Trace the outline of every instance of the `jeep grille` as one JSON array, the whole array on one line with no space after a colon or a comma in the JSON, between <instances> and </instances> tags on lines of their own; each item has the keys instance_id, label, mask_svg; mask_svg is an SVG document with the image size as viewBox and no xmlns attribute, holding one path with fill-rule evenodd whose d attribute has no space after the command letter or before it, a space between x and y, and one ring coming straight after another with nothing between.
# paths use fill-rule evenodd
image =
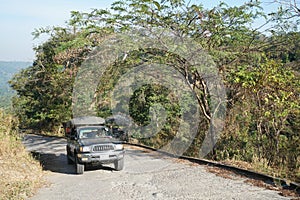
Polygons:
<instances>
[{"instance_id":1,"label":"jeep grille","mask_svg":"<svg viewBox=\"0 0 300 200\"><path fill-rule=\"evenodd\" d=\"M114 149L113 145L98 145L93 147L93 151L96 152L103 151L114 150Z\"/></svg>"}]
</instances>

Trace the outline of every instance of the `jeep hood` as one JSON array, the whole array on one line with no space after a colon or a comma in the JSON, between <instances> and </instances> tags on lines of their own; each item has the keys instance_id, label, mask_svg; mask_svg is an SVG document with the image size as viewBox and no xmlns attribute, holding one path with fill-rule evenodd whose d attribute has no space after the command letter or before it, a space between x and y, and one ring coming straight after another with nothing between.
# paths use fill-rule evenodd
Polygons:
<instances>
[{"instance_id":1,"label":"jeep hood","mask_svg":"<svg viewBox=\"0 0 300 200\"><path fill-rule=\"evenodd\" d=\"M90 139L80 139L79 143L84 146L88 146L98 144L116 143L121 143L120 140L114 139L116 138L103 137L102 138Z\"/></svg>"}]
</instances>

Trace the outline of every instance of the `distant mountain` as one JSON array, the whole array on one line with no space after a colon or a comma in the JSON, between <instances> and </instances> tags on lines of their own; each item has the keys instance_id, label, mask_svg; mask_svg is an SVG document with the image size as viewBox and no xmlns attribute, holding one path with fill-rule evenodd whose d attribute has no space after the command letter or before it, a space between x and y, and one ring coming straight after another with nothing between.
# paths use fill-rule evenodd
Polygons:
<instances>
[{"instance_id":1,"label":"distant mountain","mask_svg":"<svg viewBox=\"0 0 300 200\"><path fill-rule=\"evenodd\" d=\"M14 74L18 73L20 70L25 68L31 65L32 64L31 62L9 61L0 61L0 108L4 108L4 109L8 108L11 104L11 98L14 94L14 92L10 87L8 83L8 81L12 78Z\"/></svg>"}]
</instances>

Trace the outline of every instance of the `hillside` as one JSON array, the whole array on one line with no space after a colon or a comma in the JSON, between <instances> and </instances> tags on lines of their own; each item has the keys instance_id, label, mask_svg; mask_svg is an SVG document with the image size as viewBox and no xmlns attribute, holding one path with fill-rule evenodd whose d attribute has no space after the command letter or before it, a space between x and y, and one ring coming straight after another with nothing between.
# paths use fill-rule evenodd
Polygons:
<instances>
[{"instance_id":1,"label":"hillside","mask_svg":"<svg viewBox=\"0 0 300 200\"><path fill-rule=\"evenodd\" d=\"M22 69L27 67L31 65L31 63L30 62L10 61L0 61L0 108L6 108L10 106L10 100L14 93L14 91L12 90L7 82L11 79L13 75L20 71Z\"/></svg>"}]
</instances>

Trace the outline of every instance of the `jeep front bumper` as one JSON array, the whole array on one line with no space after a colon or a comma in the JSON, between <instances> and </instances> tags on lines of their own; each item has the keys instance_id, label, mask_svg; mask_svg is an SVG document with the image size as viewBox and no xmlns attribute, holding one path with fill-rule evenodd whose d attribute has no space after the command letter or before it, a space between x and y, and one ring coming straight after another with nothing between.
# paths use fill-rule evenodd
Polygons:
<instances>
[{"instance_id":1,"label":"jeep front bumper","mask_svg":"<svg viewBox=\"0 0 300 200\"><path fill-rule=\"evenodd\" d=\"M83 153L77 154L78 160L81 163L111 163L117 160L124 158L125 151L124 150L122 151L114 151L91 153Z\"/></svg>"}]
</instances>

